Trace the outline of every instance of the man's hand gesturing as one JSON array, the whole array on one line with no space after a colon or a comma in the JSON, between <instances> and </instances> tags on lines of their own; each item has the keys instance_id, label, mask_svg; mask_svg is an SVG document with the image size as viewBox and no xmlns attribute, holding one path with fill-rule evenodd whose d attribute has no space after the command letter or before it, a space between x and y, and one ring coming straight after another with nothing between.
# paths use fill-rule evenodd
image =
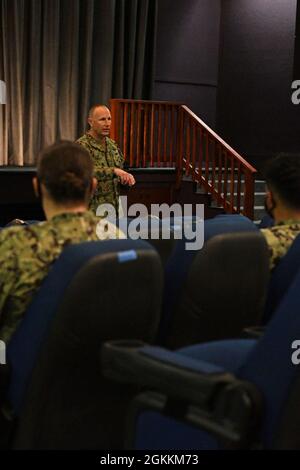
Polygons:
<instances>
[{"instance_id":1,"label":"man's hand gesturing","mask_svg":"<svg viewBox=\"0 0 300 470\"><path fill-rule=\"evenodd\" d=\"M129 173L123 170L118 168L114 168L114 173L119 177L122 184L131 186L135 184L135 179L132 174Z\"/></svg>"}]
</instances>

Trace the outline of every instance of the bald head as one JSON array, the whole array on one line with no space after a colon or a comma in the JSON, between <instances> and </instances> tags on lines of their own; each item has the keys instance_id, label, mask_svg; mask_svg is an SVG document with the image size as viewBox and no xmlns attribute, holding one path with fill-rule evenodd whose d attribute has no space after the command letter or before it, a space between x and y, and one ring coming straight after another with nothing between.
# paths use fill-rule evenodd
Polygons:
<instances>
[{"instance_id":1,"label":"bald head","mask_svg":"<svg viewBox=\"0 0 300 470\"><path fill-rule=\"evenodd\" d=\"M94 106L89 110L88 122L90 126L89 134L97 140L103 143L105 137L109 136L111 124L111 116L110 111L105 105L99 104Z\"/></svg>"},{"instance_id":2,"label":"bald head","mask_svg":"<svg viewBox=\"0 0 300 470\"><path fill-rule=\"evenodd\" d=\"M99 108L105 109L108 110L108 107L106 105L102 104L97 104L93 105L89 110L88 115L89 118L93 118L94 112Z\"/></svg>"}]
</instances>

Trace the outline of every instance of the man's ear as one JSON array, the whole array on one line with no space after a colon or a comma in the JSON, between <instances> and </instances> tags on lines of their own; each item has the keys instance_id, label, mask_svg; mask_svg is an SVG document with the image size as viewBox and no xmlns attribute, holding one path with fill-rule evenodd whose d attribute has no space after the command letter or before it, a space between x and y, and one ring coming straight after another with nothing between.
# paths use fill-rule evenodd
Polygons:
<instances>
[{"instance_id":1,"label":"man's ear","mask_svg":"<svg viewBox=\"0 0 300 470\"><path fill-rule=\"evenodd\" d=\"M97 180L94 176L91 181L91 196L93 195L97 187Z\"/></svg>"},{"instance_id":2,"label":"man's ear","mask_svg":"<svg viewBox=\"0 0 300 470\"><path fill-rule=\"evenodd\" d=\"M34 193L37 198L40 198L40 185L37 177L35 177L37 176L33 177L32 182Z\"/></svg>"},{"instance_id":3,"label":"man's ear","mask_svg":"<svg viewBox=\"0 0 300 470\"><path fill-rule=\"evenodd\" d=\"M92 126L92 124L93 120L90 116L87 120L88 123L91 128Z\"/></svg>"}]
</instances>

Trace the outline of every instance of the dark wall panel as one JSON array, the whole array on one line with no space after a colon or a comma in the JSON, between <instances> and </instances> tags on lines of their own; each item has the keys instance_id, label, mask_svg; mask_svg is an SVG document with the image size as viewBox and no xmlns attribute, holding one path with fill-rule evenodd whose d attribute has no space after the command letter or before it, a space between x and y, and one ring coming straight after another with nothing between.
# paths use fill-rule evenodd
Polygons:
<instances>
[{"instance_id":1,"label":"dark wall panel","mask_svg":"<svg viewBox=\"0 0 300 470\"><path fill-rule=\"evenodd\" d=\"M156 72L156 79L153 99L183 101L211 125L215 125L216 99L216 92L218 80L219 36L221 9L221 0L159 0L158 7L157 51Z\"/></svg>"},{"instance_id":2,"label":"dark wall panel","mask_svg":"<svg viewBox=\"0 0 300 470\"><path fill-rule=\"evenodd\" d=\"M156 82L156 99L161 100L179 101L185 103L189 108L209 125L214 128L215 126L216 102L217 95L215 87L199 86L195 85L170 83L162 83Z\"/></svg>"},{"instance_id":3,"label":"dark wall panel","mask_svg":"<svg viewBox=\"0 0 300 470\"><path fill-rule=\"evenodd\" d=\"M300 151L300 136L299 129L300 107L291 103L291 86L293 78L293 67L296 13L297 0L224 0L222 4L220 65L217 114L218 131L240 152L258 159L265 156L271 156L281 151Z\"/></svg>"}]
</instances>

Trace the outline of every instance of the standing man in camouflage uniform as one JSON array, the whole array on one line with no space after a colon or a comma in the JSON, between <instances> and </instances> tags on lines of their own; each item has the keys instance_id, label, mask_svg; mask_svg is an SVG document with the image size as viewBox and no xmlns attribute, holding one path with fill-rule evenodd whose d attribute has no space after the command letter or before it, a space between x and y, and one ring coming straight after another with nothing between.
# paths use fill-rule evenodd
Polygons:
<instances>
[{"instance_id":1,"label":"standing man in camouflage uniform","mask_svg":"<svg viewBox=\"0 0 300 470\"><path fill-rule=\"evenodd\" d=\"M268 189L266 195L265 206L268 213L275 221L275 225L271 228L261 229L261 231L265 237L269 247L270 253L270 268L273 269L285 254L298 234L300 234L300 155L280 155L270 161L265 171L265 177Z\"/></svg>"},{"instance_id":2,"label":"standing man in camouflage uniform","mask_svg":"<svg viewBox=\"0 0 300 470\"><path fill-rule=\"evenodd\" d=\"M96 190L90 204L90 208L96 213L97 207L101 204L108 203L114 206L117 215L118 215L119 199L120 190L119 183L131 186L135 184L135 179L131 174L123 170L124 158L116 143L108 137L110 132L111 122L111 115L109 109L105 106L100 104L92 107L89 112L88 122L90 127L86 134L76 141L88 150L94 162L95 169L95 173L98 183Z\"/></svg>"},{"instance_id":3,"label":"standing man in camouflage uniform","mask_svg":"<svg viewBox=\"0 0 300 470\"><path fill-rule=\"evenodd\" d=\"M96 230L99 220L95 215L87 211L90 198L98 182L93 177L93 162L88 152L77 144L69 142L64 142L45 149L41 154L38 162L37 175L33 180L34 190L41 200L47 221L25 227L17 226L4 229L0 232L0 339L6 342L10 340L29 304L48 272L51 265L67 245L92 240L112 238L119 234L115 226L107 222L107 227L102 231Z\"/></svg>"}]
</instances>

